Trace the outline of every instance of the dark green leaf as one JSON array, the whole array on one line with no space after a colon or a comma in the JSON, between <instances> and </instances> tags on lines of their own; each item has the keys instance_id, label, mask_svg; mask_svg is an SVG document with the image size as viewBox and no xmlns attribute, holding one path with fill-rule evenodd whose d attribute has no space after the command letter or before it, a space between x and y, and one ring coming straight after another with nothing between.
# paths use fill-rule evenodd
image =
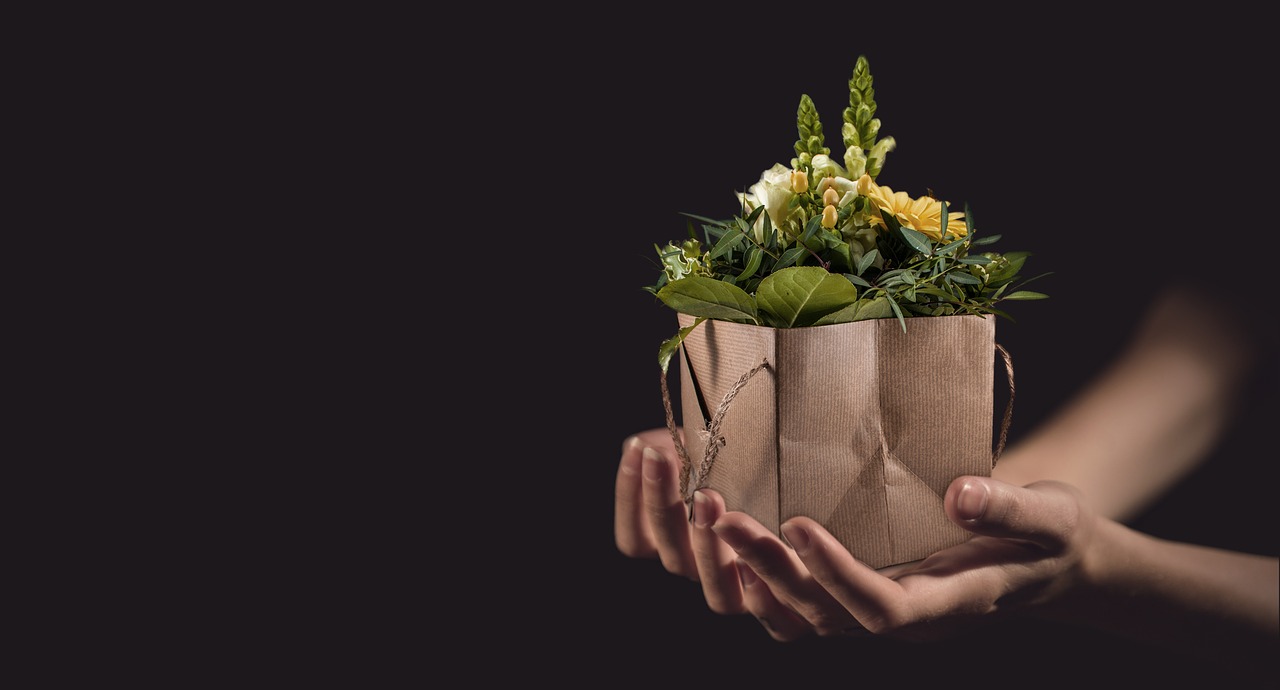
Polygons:
<instances>
[{"instance_id":1,"label":"dark green leaf","mask_svg":"<svg viewBox=\"0 0 1280 690\"><path fill-rule=\"evenodd\" d=\"M815 216L807 222L804 232L799 240L807 245L810 239L816 235L821 230L821 216Z\"/></svg>"},{"instance_id":2,"label":"dark green leaf","mask_svg":"<svg viewBox=\"0 0 1280 690\"><path fill-rule=\"evenodd\" d=\"M772 270L776 272L781 269L792 265L798 260L800 256L804 255L808 252L804 247L798 246L793 246L782 254L778 261L775 265Z\"/></svg>"},{"instance_id":3,"label":"dark green leaf","mask_svg":"<svg viewBox=\"0 0 1280 690\"><path fill-rule=\"evenodd\" d=\"M979 255L975 256L969 256L958 258L957 261L964 264L975 265L984 265L992 263L991 259L984 256Z\"/></svg>"},{"instance_id":4,"label":"dark green leaf","mask_svg":"<svg viewBox=\"0 0 1280 690\"><path fill-rule=\"evenodd\" d=\"M756 245L751 245L746 252L746 266L742 272L738 274L737 280L741 281L755 274L761 264L763 256L763 252Z\"/></svg>"},{"instance_id":5,"label":"dark green leaf","mask_svg":"<svg viewBox=\"0 0 1280 690\"><path fill-rule=\"evenodd\" d=\"M976 246L992 244L1000 240L1002 236L998 234L987 236L971 240L972 245Z\"/></svg>"},{"instance_id":6,"label":"dark green leaf","mask_svg":"<svg viewBox=\"0 0 1280 690\"><path fill-rule=\"evenodd\" d=\"M864 254L861 259L859 259L857 267L857 273L860 277L874 262L879 255L878 249L874 248Z\"/></svg>"},{"instance_id":7,"label":"dark green leaf","mask_svg":"<svg viewBox=\"0 0 1280 690\"><path fill-rule=\"evenodd\" d=\"M1049 296L1043 293L1023 290L1019 290L1004 296L1004 300L1032 300L1047 299Z\"/></svg>"},{"instance_id":8,"label":"dark green leaf","mask_svg":"<svg viewBox=\"0 0 1280 690\"><path fill-rule=\"evenodd\" d=\"M744 241L744 236L736 232L724 234L708 254L709 258L714 259L724 254L739 245Z\"/></svg>"},{"instance_id":9,"label":"dark green leaf","mask_svg":"<svg viewBox=\"0 0 1280 690\"><path fill-rule=\"evenodd\" d=\"M842 274L852 283L866 288L870 288L873 286L862 278L856 275L848 273Z\"/></svg>"},{"instance_id":10,"label":"dark green leaf","mask_svg":"<svg viewBox=\"0 0 1280 690\"><path fill-rule=\"evenodd\" d=\"M899 305L891 297L887 300L891 308L897 317L901 325L903 331L905 334L906 330L905 317Z\"/></svg>"},{"instance_id":11,"label":"dark green leaf","mask_svg":"<svg viewBox=\"0 0 1280 690\"><path fill-rule=\"evenodd\" d=\"M982 281L966 272L960 271L954 271L947 274L947 279L953 282L970 285L981 285Z\"/></svg>"},{"instance_id":12,"label":"dark green leaf","mask_svg":"<svg viewBox=\"0 0 1280 690\"><path fill-rule=\"evenodd\" d=\"M932 245L927 236L920 232L906 227L900 227L899 231L904 240L913 248L917 251L927 256L932 254Z\"/></svg>"}]
</instances>

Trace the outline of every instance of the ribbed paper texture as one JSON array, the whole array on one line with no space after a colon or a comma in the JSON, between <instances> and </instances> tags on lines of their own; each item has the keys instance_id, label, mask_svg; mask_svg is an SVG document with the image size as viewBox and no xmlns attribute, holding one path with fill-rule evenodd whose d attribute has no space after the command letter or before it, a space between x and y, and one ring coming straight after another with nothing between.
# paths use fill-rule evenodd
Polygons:
<instances>
[{"instance_id":1,"label":"ribbed paper texture","mask_svg":"<svg viewBox=\"0 0 1280 690\"><path fill-rule=\"evenodd\" d=\"M991 471L995 317L953 316L908 318L906 334L895 318L809 328L777 329L707 320L684 339L681 367L682 421L692 462L703 458L705 420L740 376L765 359L770 365L751 379L734 400L721 425L725 444L706 483L724 496L728 509L746 512L776 533L781 522L799 514L818 520L860 560L875 568L916 560L967 538L967 534L944 516L942 498L951 480L960 475L988 475ZM680 314L680 327L690 326L694 319Z\"/></svg>"}]
</instances>

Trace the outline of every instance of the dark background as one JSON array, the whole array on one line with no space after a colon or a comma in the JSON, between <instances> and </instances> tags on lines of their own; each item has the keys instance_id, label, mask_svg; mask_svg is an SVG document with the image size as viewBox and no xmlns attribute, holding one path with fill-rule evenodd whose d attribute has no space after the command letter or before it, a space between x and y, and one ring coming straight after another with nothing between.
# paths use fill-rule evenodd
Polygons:
<instances>
[{"instance_id":1,"label":"dark background","mask_svg":"<svg viewBox=\"0 0 1280 690\"><path fill-rule=\"evenodd\" d=\"M355 88L342 106L359 114L362 127L338 139L374 182L358 228L377 227L374 246L353 250L377 296L364 302L337 295L333 304L357 317L346 334L366 371L350 372L362 433L352 438L331 507L334 571L350 575L307 620L371 652L358 657L366 673L407 667L424 674L475 651L481 660L459 663L470 676L612 686L916 685L973 681L996 687L1219 681L1232 670L1093 632L1013 620L942 643L915 645L886 640L817 639L774 643L753 618L710 613L697 584L667 574L657 562L626 559L613 547L613 483L622 442L630 433L664 424L655 353L675 327L675 314L641 289L657 279L654 246L685 235L684 212L724 218L736 209L733 193L791 157L799 95L813 97L835 155L843 152L838 129L855 60L866 54L874 77L881 133L898 139L878 182L972 207L980 232L1005 237L993 249L1031 251L1025 274L1054 273L1035 284L1050 300L1012 304L996 335L1015 360L1018 395L1009 441L1015 444L1112 360L1153 298L1170 285L1189 285L1225 310L1241 313L1265 350L1238 417L1205 464L1131 524L1159 537L1276 556L1275 452L1269 433L1277 414L1272 238L1276 237L1271 90L1276 56L1261 17L1219 5L1193 17L1152 14L1129 20L1096 8L1036 9L940 14L920 8L790 6L748 16L739 7L708 18L628 7L611 20L589 14L564 23L542 9L487 11L471 24L380 17L374 25L352 22L360 49L327 38L336 79ZM306 660L323 668L332 658L317 652Z\"/></svg>"}]
</instances>

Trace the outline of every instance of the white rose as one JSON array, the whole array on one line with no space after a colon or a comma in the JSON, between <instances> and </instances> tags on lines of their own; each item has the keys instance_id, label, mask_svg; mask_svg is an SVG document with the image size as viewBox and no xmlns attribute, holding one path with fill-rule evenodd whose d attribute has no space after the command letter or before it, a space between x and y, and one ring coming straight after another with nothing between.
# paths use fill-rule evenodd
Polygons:
<instances>
[{"instance_id":1,"label":"white rose","mask_svg":"<svg viewBox=\"0 0 1280 690\"><path fill-rule=\"evenodd\" d=\"M795 195L790 182L791 169L776 163L772 168L763 172L759 182L752 186L751 190L764 206L775 228L781 228L794 209L789 208L790 201Z\"/></svg>"},{"instance_id":2,"label":"white rose","mask_svg":"<svg viewBox=\"0 0 1280 690\"><path fill-rule=\"evenodd\" d=\"M760 181L750 187L748 197L754 196L758 203L764 206L774 228L781 229L794 212L789 203L795 195L791 183L791 169L776 163L772 168L763 172ZM764 242L763 218L757 220L754 229L757 241Z\"/></svg>"}]
</instances>

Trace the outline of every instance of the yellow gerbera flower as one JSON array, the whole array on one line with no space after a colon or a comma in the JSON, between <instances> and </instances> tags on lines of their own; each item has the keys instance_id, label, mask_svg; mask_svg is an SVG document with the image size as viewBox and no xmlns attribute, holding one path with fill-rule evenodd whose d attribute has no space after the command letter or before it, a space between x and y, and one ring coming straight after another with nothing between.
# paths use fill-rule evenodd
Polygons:
<instances>
[{"instance_id":1,"label":"yellow gerbera flower","mask_svg":"<svg viewBox=\"0 0 1280 690\"><path fill-rule=\"evenodd\" d=\"M872 224L882 228L887 227L883 219L883 214L892 214L901 225L923 233L935 241L942 240L941 225L942 202L927 196L913 199L905 192L894 192L890 187L878 185L866 173L858 180L858 192L872 201L870 219ZM947 236L958 238L967 235L967 230L963 212L948 212Z\"/></svg>"}]
</instances>

